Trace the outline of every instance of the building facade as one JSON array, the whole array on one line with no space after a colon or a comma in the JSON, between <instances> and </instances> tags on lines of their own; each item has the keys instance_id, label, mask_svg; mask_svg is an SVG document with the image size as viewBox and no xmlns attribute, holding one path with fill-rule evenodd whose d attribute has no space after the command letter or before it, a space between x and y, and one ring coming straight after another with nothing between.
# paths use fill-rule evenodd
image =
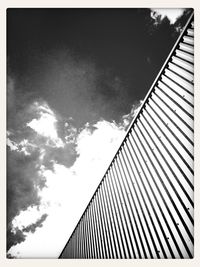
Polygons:
<instances>
[{"instance_id":1,"label":"building facade","mask_svg":"<svg viewBox=\"0 0 200 267\"><path fill-rule=\"evenodd\" d=\"M194 205L194 185L193 181L194 175L193 137L194 131L193 123L194 119L193 69L194 37L194 27L192 15L164 64L143 102L142 106L133 120L121 145L74 230L62 252L59 258L96 258L100 259L125 258L192 258L194 242L194 215L193 211Z\"/></svg>"}]
</instances>

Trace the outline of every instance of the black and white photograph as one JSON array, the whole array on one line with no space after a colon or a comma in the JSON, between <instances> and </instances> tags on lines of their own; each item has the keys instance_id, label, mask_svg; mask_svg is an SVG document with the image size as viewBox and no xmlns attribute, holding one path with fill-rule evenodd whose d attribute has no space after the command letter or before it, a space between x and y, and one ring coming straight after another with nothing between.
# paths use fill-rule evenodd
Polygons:
<instances>
[{"instance_id":1,"label":"black and white photograph","mask_svg":"<svg viewBox=\"0 0 200 267\"><path fill-rule=\"evenodd\" d=\"M194 35L195 21L193 8L38 8L9 7L6 12L6 80L6 134L7 138L6 163L6 256L10 261L14 259L186 259L194 259Z\"/></svg>"}]
</instances>

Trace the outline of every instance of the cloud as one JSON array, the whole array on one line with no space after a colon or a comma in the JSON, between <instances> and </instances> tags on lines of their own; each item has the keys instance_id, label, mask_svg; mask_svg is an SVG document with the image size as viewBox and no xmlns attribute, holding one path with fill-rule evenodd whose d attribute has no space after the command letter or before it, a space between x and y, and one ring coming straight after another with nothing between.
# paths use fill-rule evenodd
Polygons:
<instances>
[{"instance_id":1,"label":"cloud","mask_svg":"<svg viewBox=\"0 0 200 267\"><path fill-rule=\"evenodd\" d=\"M65 244L70 234L73 230L82 213L103 176L107 168L122 140L125 134L125 124L107 121L103 119L95 123L86 123L84 127L78 131L72 124L72 120L65 121L64 125L68 130L72 129L70 134L74 134L74 140L73 147L76 158L73 164L68 167L54 157L48 155L49 159L53 158L51 169L42 163L46 162L43 157L38 174L45 179L45 186L38 190L38 194L40 201L38 208L30 207L19 214L13 221L13 228L21 230L23 234L26 233L26 240L12 247L8 252L13 256L20 258L44 257L53 258L57 257ZM41 214L48 214L43 227L35 228L36 223L30 226L30 222L37 218L41 218ZM59 154L63 151L63 156L68 153L62 148L53 147L55 154ZM131 113L126 115L126 119L134 115L134 108L132 108ZM25 229L30 230L33 226L35 233L28 232L27 234ZM46 242L50 235L53 242ZM45 145L44 149L46 154L48 149Z\"/></svg>"},{"instance_id":2,"label":"cloud","mask_svg":"<svg viewBox=\"0 0 200 267\"><path fill-rule=\"evenodd\" d=\"M46 214L44 214L36 221L37 222L30 225L26 226L28 227L23 228L23 232L29 232L33 233L35 232L37 227L42 227L42 224L46 219L48 215Z\"/></svg>"},{"instance_id":3,"label":"cloud","mask_svg":"<svg viewBox=\"0 0 200 267\"><path fill-rule=\"evenodd\" d=\"M47 102L40 99L23 107L16 116L19 120L20 125L8 129L8 147L7 186L7 212L8 232L7 237L8 257L26 258L27 257L57 257L78 220L105 172L116 151L119 146L127 128L132 119L139 104L133 106L130 113L122 116L120 123L111 122L104 119L94 122L88 122L81 128L77 129L72 118L64 119L51 109ZM49 235L54 242L47 242Z\"/></svg>"},{"instance_id":4,"label":"cloud","mask_svg":"<svg viewBox=\"0 0 200 267\"><path fill-rule=\"evenodd\" d=\"M13 229L12 230L9 234L9 237L7 241L7 249L9 250L11 247L21 243L22 242L24 242L26 238L26 234L25 233L29 232L34 233L38 227L42 227L42 224L46 219L48 215L47 214L43 214L36 222L29 225L20 229L17 227ZM8 258L11 258L12 256L9 252L7 255Z\"/></svg>"},{"instance_id":5,"label":"cloud","mask_svg":"<svg viewBox=\"0 0 200 267\"><path fill-rule=\"evenodd\" d=\"M119 125L113 121L114 122L109 122L102 119L96 123L91 125L86 123L86 126L79 134L77 138L77 145L76 150L80 157L76 161L73 166L74 169L78 169L80 173L88 173L95 170L89 168L94 168L98 174L101 167L105 172L105 169L108 165L108 163L115 151L116 147L119 143L120 138L125 132L123 126ZM87 164L92 162L92 166ZM91 166L86 168L85 166ZM103 164L103 169L102 167Z\"/></svg>"},{"instance_id":6,"label":"cloud","mask_svg":"<svg viewBox=\"0 0 200 267\"><path fill-rule=\"evenodd\" d=\"M40 100L28 105L21 109L16 114L16 119L19 119L19 125L16 127L8 128L7 149L7 246L8 250L12 246L25 240L24 229L19 230L18 227L13 225L13 221L22 211L26 211L29 207L40 206L41 202L41 198L39 195L40 190L45 186L45 178L41 172L41 166L53 170L53 163L59 163L68 167L72 165L77 155L73 144L68 144L58 137L57 128L57 122L59 118L47 104L46 102ZM27 230L36 228L38 224L37 222L35 225L31 225ZM47 217L41 217L45 220Z\"/></svg>"},{"instance_id":7,"label":"cloud","mask_svg":"<svg viewBox=\"0 0 200 267\"><path fill-rule=\"evenodd\" d=\"M158 23L158 20L157 20L160 15L161 22L163 18L166 17L169 19L171 24L174 24L176 22L177 18L181 16L183 13L185 9L183 8L155 8L151 9L152 13L151 11L151 17L155 19Z\"/></svg>"},{"instance_id":8,"label":"cloud","mask_svg":"<svg viewBox=\"0 0 200 267\"><path fill-rule=\"evenodd\" d=\"M125 129L129 129L128 128L130 124L133 120L133 119L136 115L139 110L140 109L143 102L144 101L139 101L138 103L132 106L130 113L127 114L122 116L122 117L121 123Z\"/></svg>"},{"instance_id":9,"label":"cloud","mask_svg":"<svg viewBox=\"0 0 200 267\"><path fill-rule=\"evenodd\" d=\"M7 145L10 149L11 151L14 150L18 150L18 145L13 141L8 138L7 139Z\"/></svg>"},{"instance_id":10,"label":"cloud","mask_svg":"<svg viewBox=\"0 0 200 267\"><path fill-rule=\"evenodd\" d=\"M63 147L64 145L62 141L58 136L56 126L57 121L56 116L54 113L44 101L44 103L34 102L32 106L30 108L33 112L39 118L34 118L29 122L26 125L32 129L38 134L42 136L47 138L49 142L48 144L55 145L53 146L59 147Z\"/></svg>"},{"instance_id":11,"label":"cloud","mask_svg":"<svg viewBox=\"0 0 200 267\"><path fill-rule=\"evenodd\" d=\"M20 230L18 229L14 232L16 233L11 232L10 231L8 235L7 233L7 249L8 251L11 247L21 243L21 242L25 241L25 237L26 237L24 233ZM13 254L8 253L7 256L7 258L15 257L13 258L17 257L12 255Z\"/></svg>"},{"instance_id":12,"label":"cloud","mask_svg":"<svg viewBox=\"0 0 200 267\"><path fill-rule=\"evenodd\" d=\"M40 201L40 197L38 195L38 188L43 187L45 182L43 177L38 176L37 160L39 155L39 151L37 150L30 156L26 156L22 153L15 151L10 151L8 148L7 155L7 247L8 249L18 241L21 242L24 238L24 234L20 235L20 233L18 230L14 235L12 232L12 222L13 218L19 214L21 210L26 210L30 206L39 206ZM15 237L12 236L15 235Z\"/></svg>"},{"instance_id":13,"label":"cloud","mask_svg":"<svg viewBox=\"0 0 200 267\"><path fill-rule=\"evenodd\" d=\"M45 186L38 193L40 200L39 210L33 207L28 209L17 216L13 222L14 227L21 230L26 229L31 229L34 225L29 227L30 221L37 217L42 213L48 214L43 228L37 228L34 234L30 232L27 234L25 242L17 244L10 249L9 253L13 256L25 258L40 257L54 258L58 256L66 241L90 199L98 184L103 176L106 169L116 150L116 146L119 146L121 139L125 133L123 127L118 125L114 122L110 122L102 120L94 124L88 123L83 128L78 134L75 143L75 148L76 152L79 156L71 167L67 167L59 163L53 162L53 168L50 169L42 165L40 169L40 175L46 178ZM53 242L46 242L50 235ZM24 224L28 225L24 228ZM20 252L19 256L16 252ZM37 240L40 240L39 245Z\"/></svg>"},{"instance_id":14,"label":"cloud","mask_svg":"<svg viewBox=\"0 0 200 267\"><path fill-rule=\"evenodd\" d=\"M66 122L65 125L65 139L66 143L75 143L77 135L77 128L73 126L70 122Z\"/></svg>"}]
</instances>

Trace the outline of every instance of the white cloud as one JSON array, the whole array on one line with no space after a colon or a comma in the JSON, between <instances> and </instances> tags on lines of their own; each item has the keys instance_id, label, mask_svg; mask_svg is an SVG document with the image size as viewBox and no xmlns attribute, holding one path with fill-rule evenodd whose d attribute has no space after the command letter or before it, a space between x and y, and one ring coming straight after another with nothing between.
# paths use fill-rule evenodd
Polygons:
<instances>
[{"instance_id":1,"label":"white cloud","mask_svg":"<svg viewBox=\"0 0 200 267\"><path fill-rule=\"evenodd\" d=\"M66 132L65 139L66 143L74 143L76 141L77 133L77 129L72 125L71 124L71 123L66 122L65 125Z\"/></svg>"},{"instance_id":2,"label":"white cloud","mask_svg":"<svg viewBox=\"0 0 200 267\"><path fill-rule=\"evenodd\" d=\"M142 105L143 101L140 100L138 103L139 104L133 105L132 106L130 113L126 114L122 116L122 123L121 123L124 128L127 129L128 129L129 126L135 116L136 116Z\"/></svg>"},{"instance_id":3,"label":"white cloud","mask_svg":"<svg viewBox=\"0 0 200 267\"><path fill-rule=\"evenodd\" d=\"M56 126L57 121L56 116L46 103L39 104L38 102L35 102L32 107L36 114L39 114L39 118L35 118L31 120L31 121L27 123L27 126L34 130L36 132L40 135L48 138L53 142L55 146L60 147L61 147L64 145L61 139L59 138L58 137Z\"/></svg>"},{"instance_id":4,"label":"white cloud","mask_svg":"<svg viewBox=\"0 0 200 267\"><path fill-rule=\"evenodd\" d=\"M8 138L7 139L7 145L10 147L11 151L16 150L18 150L18 146L17 143L16 143Z\"/></svg>"},{"instance_id":5,"label":"white cloud","mask_svg":"<svg viewBox=\"0 0 200 267\"><path fill-rule=\"evenodd\" d=\"M152 11L151 15L153 16L151 17L154 17L153 12L155 12L160 15L161 15L162 20L166 15L170 21L171 24L175 23L176 19L181 15L183 14L184 10L184 8L155 8L151 9Z\"/></svg>"},{"instance_id":6,"label":"white cloud","mask_svg":"<svg viewBox=\"0 0 200 267\"><path fill-rule=\"evenodd\" d=\"M39 192L41 199L40 211L34 208L30 208L26 211L21 212L19 216L14 219L13 223L14 227L18 227L27 226L31 221L34 222L40 217L42 213L47 213L48 217L43 223L43 228L37 228L35 234L27 233L26 241L19 244L11 248L9 252L18 257L26 258L35 257L47 257L49 258L58 256L77 222L104 174L107 167L118 147L125 132L122 126L102 120L94 124L95 130L91 131L88 126L80 132L77 138L77 151L80 155L77 159L75 163L70 169L62 165L54 163L54 170L48 170L42 165L40 169L40 174L46 178L46 187Z\"/></svg>"},{"instance_id":7,"label":"white cloud","mask_svg":"<svg viewBox=\"0 0 200 267\"><path fill-rule=\"evenodd\" d=\"M35 207L30 207L26 210L25 211L21 211L19 215L12 221L13 227L13 229L20 228L18 229L22 230L22 228L27 226L33 223L38 218L40 218L43 213L42 209L38 209L38 207L37 207L33 206Z\"/></svg>"},{"instance_id":8,"label":"white cloud","mask_svg":"<svg viewBox=\"0 0 200 267\"><path fill-rule=\"evenodd\" d=\"M134 105L131 112L122 118L123 123L118 124L111 122L101 120L94 124L87 123L83 129L78 134L75 130L71 131L77 136L74 140L78 156L74 164L69 168L66 167L53 161L53 169L47 169L44 165L40 165L39 175L46 178L46 185L42 190L38 189L41 200L40 208L29 207L26 211L21 212L13 221L14 228L18 227L27 226L32 222L35 222L44 213L48 215L41 228L36 228L35 233L26 233L27 236L25 241L12 247L9 252L14 256L21 258L54 258L58 257L85 208L97 187L114 155L120 145L125 133L125 120L129 120L135 115ZM56 117L54 113L47 112L50 117L51 127L56 123ZM41 108L42 112L37 120L44 119L43 114L46 110ZM32 126L47 137L47 134L43 132L32 123ZM51 138L59 138L56 131ZM65 127L73 128L68 122ZM49 119L48 115L45 119Z\"/></svg>"},{"instance_id":9,"label":"white cloud","mask_svg":"<svg viewBox=\"0 0 200 267\"><path fill-rule=\"evenodd\" d=\"M30 142L26 139L23 140L19 142L18 143L14 141L7 137L7 146L11 149L9 150L14 151L23 152L25 156L31 155L31 151L36 147L34 144L28 143Z\"/></svg>"},{"instance_id":10,"label":"white cloud","mask_svg":"<svg viewBox=\"0 0 200 267\"><path fill-rule=\"evenodd\" d=\"M117 146L119 146L121 138L125 132L123 127L118 125L113 122L111 123L107 121L103 120L93 125L96 130L91 131L89 127L82 130L77 138L77 146L76 150L81 157L81 161L79 157L72 168L76 168L85 174L85 171L90 172L92 168L86 168L86 166L90 166L85 164L92 161L93 165L91 167L95 168L97 175L99 172L99 166L103 165L103 169L105 172L105 168L108 167L108 163L114 154Z\"/></svg>"},{"instance_id":11,"label":"white cloud","mask_svg":"<svg viewBox=\"0 0 200 267\"><path fill-rule=\"evenodd\" d=\"M55 124L56 120L55 119L52 115L46 114L42 114L40 118L38 119L33 119L31 122L27 123L27 127L28 126L37 132L37 133L46 137L49 137L53 139L57 139L57 133L55 128Z\"/></svg>"}]
</instances>

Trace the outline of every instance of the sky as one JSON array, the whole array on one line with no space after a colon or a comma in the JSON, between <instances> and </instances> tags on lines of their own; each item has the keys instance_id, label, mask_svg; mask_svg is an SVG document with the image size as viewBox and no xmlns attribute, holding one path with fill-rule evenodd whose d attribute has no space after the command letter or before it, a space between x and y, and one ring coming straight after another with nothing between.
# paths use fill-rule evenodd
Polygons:
<instances>
[{"instance_id":1,"label":"sky","mask_svg":"<svg viewBox=\"0 0 200 267\"><path fill-rule=\"evenodd\" d=\"M7 14L7 251L8 258L57 258L60 254L112 159L124 136L129 125L140 107L145 96L181 31L191 10L177 9L90 9L8 9Z\"/></svg>"}]
</instances>

